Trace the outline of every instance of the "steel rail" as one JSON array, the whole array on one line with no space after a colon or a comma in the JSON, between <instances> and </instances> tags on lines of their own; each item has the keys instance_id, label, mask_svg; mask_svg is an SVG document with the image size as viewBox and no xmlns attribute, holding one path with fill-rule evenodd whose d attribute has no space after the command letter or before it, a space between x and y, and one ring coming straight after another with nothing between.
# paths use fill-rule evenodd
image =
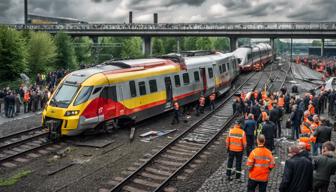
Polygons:
<instances>
[{"instance_id":1,"label":"steel rail","mask_svg":"<svg viewBox=\"0 0 336 192\"><path fill-rule=\"evenodd\" d=\"M117 185L112 189L109 191L121 191L124 186L135 177L139 173L144 170L147 166L153 163L157 157L163 153L171 146L181 139L182 138L188 133L193 130L200 124L204 122L210 117L214 114L227 103L228 103L233 96L257 73L253 71L252 75L249 76L247 80L246 80L227 97L221 104L217 106L215 110L209 113L204 117L195 123L173 140L170 142L159 151L155 154L147 161L131 174L129 175L124 179ZM219 133L230 123L235 116L234 115L230 117L222 127L219 132L218 132L204 145L209 145L218 134ZM169 181L170 178L176 175L178 171L175 171L167 180L162 183L162 185ZM203 151L203 147L202 150L201 150L194 155L193 155L192 159L194 159L199 153ZM258 85L256 83L253 89ZM261 74L260 79L262 76ZM191 160L187 161L190 162ZM186 163L184 166L187 165ZM180 169L177 170L181 170L181 167Z\"/></svg>"}]
</instances>

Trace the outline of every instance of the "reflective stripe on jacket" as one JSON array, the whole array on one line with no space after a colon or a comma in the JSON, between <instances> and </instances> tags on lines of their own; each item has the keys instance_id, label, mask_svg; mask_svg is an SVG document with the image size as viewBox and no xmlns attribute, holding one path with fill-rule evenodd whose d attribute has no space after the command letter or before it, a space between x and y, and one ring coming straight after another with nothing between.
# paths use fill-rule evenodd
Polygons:
<instances>
[{"instance_id":1,"label":"reflective stripe on jacket","mask_svg":"<svg viewBox=\"0 0 336 192\"><path fill-rule=\"evenodd\" d=\"M250 154L246 163L246 165L250 168L249 173L249 178L256 181L267 182L269 178L270 170L275 167L275 163L274 158L272 155L271 151L266 148L263 146L259 146L253 150Z\"/></svg>"}]
</instances>

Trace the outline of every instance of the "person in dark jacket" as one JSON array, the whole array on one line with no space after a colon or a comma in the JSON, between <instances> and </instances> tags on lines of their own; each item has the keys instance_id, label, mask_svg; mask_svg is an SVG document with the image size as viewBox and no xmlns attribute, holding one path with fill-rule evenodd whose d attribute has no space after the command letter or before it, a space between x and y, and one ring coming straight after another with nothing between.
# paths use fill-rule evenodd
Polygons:
<instances>
[{"instance_id":1,"label":"person in dark jacket","mask_svg":"<svg viewBox=\"0 0 336 192\"><path fill-rule=\"evenodd\" d=\"M278 107L276 103L273 103L273 107L271 111L270 112L270 121L271 121L275 124L275 128L274 137L279 137L280 139L281 135L281 124L282 110Z\"/></svg>"},{"instance_id":2,"label":"person in dark jacket","mask_svg":"<svg viewBox=\"0 0 336 192\"><path fill-rule=\"evenodd\" d=\"M290 96L288 92L285 96L284 100L285 102L285 110L287 114L290 113Z\"/></svg>"},{"instance_id":3,"label":"person in dark jacket","mask_svg":"<svg viewBox=\"0 0 336 192\"><path fill-rule=\"evenodd\" d=\"M253 115L255 121L257 121L259 117L261 114L260 104L257 102L256 101L255 105L252 106L251 112Z\"/></svg>"},{"instance_id":4,"label":"person in dark jacket","mask_svg":"<svg viewBox=\"0 0 336 192\"><path fill-rule=\"evenodd\" d=\"M300 111L297 107L297 105L294 105L292 109L292 112L290 117L292 132L292 139L294 139L294 140L299 138L299 134L301 121L302 119L302 115Z\"/></svg>"},{"instance_id":5,"label":"person in dark jacket","mask_svg":"<svg viewBox=\"0 0 336 192\"><path fill-rule=\"evenodd\" d=\"M312 189L313 175L313 168L312 161L308 158L302 153L297 145L292 145L289 149L289 153L290 159L286 160L285 164L283 177L279 189L280 192L307 192L311 190Z\"/></svg>"},{"instance_id":6,"label":"person in dark jacket","mask_svg":"<svg viewBox=\"0 0 336 192\"><path fill-rule=\"evenodd\" d=\"M320 150L321 153L322 149L322 144L326 142L331 140L332 128L328 126L327 125L327 120L322 117L320 118L321 122L321 125L318 127L316 129L313 135L316 137L316 142L317 146Z\"/></svg>"},{"instance_id":7,"label":"person in dark jacket","mask_svg":"<svg viewBox=\"0 0 336 192\"><path fill-rule=\"evenodd\" d=\"M14 117L15 107L15 97L12 91L7 97L8 105L8 115L7 113L8 117L7 115L8 118L12 118Z\"/></svg>"},{"instance_id":8,"label":"person in dark jacket","mask_svg":"<svg viewBox=\"0 0 336 192\"><path fill-rule=\"evenodd\" d=\"M314 177L313 186L313 191L316 192L327 192L330 180L330 176L334 174L335 174L336 168L336 160L334 157L335 145L333 142L329 141L323 144L322 151L322 155L313 158L313 162L315 173L314 171L313 179Z\"/></svg>"},{"instance_id":9,"label":"person in dark jacket","mask_svg":"<svg viewBox=\"0 0 336 192\"><path fill-rule=\"evenodd\" d=\"M244 104L239 97L236 97L234 103L232 104L233 110L233 114L243 114L244 110Z\"/></svg>"},{"instance_id":10,"label":"person in dark jacket","mask_svg":"<svg viewBox=\"0 0 336 192\"><path fill-rule=\"evenodd\" d=\"M329 102L328 109L328 114L333 115L334 115L334 111L335 99L335 95L334 93L336 92L332 91L328 94L328 104Z\"/></svg>"},{"instance_id":11,"label":"person in dark jacket","mask_svg":"<svg viewBox=\"0 0 336 192\"><path fill-rule=\"evenodd\" d=\"M262 123L262 133L265 137L266 139L265 143L265 147L269 149L271 152L274 148L274 140L275 124L271 121L269 121L269 117L267 115L265 118L265 122Z\"/></svg>"},{"instance_id":12,"label":"person in dark jacket","mask_svg":"<svg viewBox=\"0 0 336 192\"><path fill-rule=\"evenodd\" d=\"M248 118L245 122L244 128L243 130L245 131L246 135L247 142L246 151L247 156L249 156L250 152L253 150L254 146L254 131L255 131L257 127L257 123L256 122L253 118L253 114L249 114L248 117Z\"/></svg>"}]
</instances>

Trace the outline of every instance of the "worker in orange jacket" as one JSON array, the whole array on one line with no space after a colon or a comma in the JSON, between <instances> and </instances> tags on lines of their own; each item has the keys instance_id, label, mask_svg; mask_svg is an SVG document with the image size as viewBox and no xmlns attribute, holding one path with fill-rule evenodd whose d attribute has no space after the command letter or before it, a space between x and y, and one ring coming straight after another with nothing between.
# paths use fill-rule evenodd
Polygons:
<instances>
[{"instance_id":1,"label":"worker in orange jacket","mask_svg":"<svg viewBox=\"0 0 336 192\"><path fill-rule=\"evenodd\" d=\"M281 95L280 96L278 99L278 103L277 103L279 107L283 110L284 109L285 101L284 97L285 96Z\"/></svg>"},{"instance_id":2,"label":"worker in orange jacket","mask_svg":"<svg viewBox=\"0 0 336 192\"><path fill-rule=\"evenodd\" d=\"M234 172L236 173L236 179L240 179L241 175L241 168L243 152L246 147L247 142L246 139L246 135L244 131L241 127L239 121L236 121L234 126L230 130L226 139L226 145L229 155L227 167L227 173L226 171L228 181L231 181L231 173ZM236 169L233 169L233 162L235 158L236 160Z\"/></svg>"},{"instance_id":3,"label":"worker in orange jacket","mask_svg":"<svg viewBox=\"0 0 336 192\"><path fill-rule=\"evenodd\" d=\"M261 134L257 137L257 139L258 147L253 150L250 154L246 163L246 164L249 169L249 177L248 184L247 188L248 188L247 192L254 192L257 186L259 186L259 192L266 192L266 190L269 178L270 172L275 166L275 161L270 150L269 150L264 146L265 142L265 136Z\"/></svg>"},{"instance_id":4,"label":"worker in orange jacket","mask_svg":"<svg viewBox=\"0 0 336 192\"><path fill-rule=\"evenodd\" d=\"M309 102L308 110L312 116L313 115L315 114L315 108L312 101Z\"/></svg>"},{"instance_id":5,"label":"worker in orange jacket","mask_svg":"<svg viewBox=\"0 0 336 192\"><path fill-rule=\"evenodd\" d=\"M310 151L311 147L310 142L311 144L311 133L312 135L311 125L312 123L308 118L310 114L310 112L309 111L305 111L303 121L300 127L301 132L300 133L299 138L299 142L302 142L306 144L306 147L307 151Z\"/></svg>"}]
</instances>

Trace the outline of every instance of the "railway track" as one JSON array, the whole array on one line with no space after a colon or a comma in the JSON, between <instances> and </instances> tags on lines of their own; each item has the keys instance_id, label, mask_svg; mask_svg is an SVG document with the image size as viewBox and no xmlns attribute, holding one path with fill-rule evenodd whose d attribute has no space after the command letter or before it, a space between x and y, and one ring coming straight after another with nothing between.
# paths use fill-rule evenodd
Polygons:
<instances>
[{"instance_id":1,"label":"railway track","mask_svg":"<svg viewBox=\"0 0 336 192\"><path fill-rule=\"evenodd\" d=\"M51 144L47 139L48 134L48 130L44 129L41 128L43 127L36 127L31 129L20 132L0 138L0 164L26 154L42 148L47 146Z\"/></svg>"},{"instance_id":2,"label":"railway track","mask_svg":"<svg viewBox=\"0 0 336 192\"><path fill-rule=\"evenodd\" d=\"M255 72L251 75L222 102L216 109L194 124L175 139L168 144L155 154L132 173L116 184L113 188L107 191L135 191L139 192L152 191L162 191L171 179L175 177L206 149L227 129L236 115L233 115L233 111L232 107L233 101L232 99L236 93L244 89L253 90L259 86L260 84L271 83L270 79L272 76L272 69L269 76L262 75L262 72Z\"/></svg>"}]
</instances>

